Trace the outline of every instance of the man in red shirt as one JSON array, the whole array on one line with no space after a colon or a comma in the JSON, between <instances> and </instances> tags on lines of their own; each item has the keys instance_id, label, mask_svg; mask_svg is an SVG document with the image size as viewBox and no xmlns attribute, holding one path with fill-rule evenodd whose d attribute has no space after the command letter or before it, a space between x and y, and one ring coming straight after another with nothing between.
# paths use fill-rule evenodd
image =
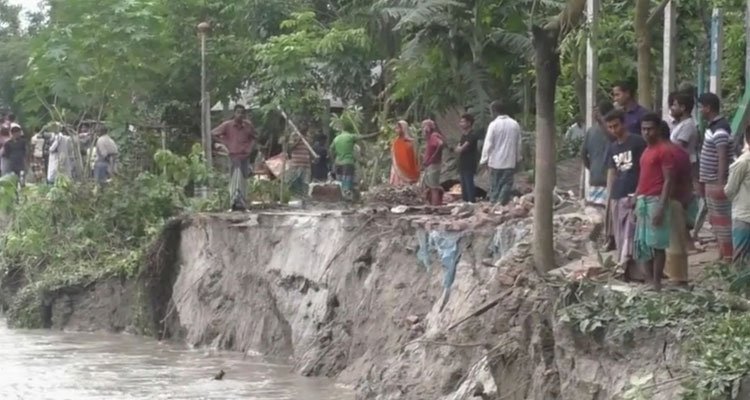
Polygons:
<instances>
[{"instance_id":1,"label":"man in red shirt","mask_svg":"<svg viewBox=\"0 0 750 400\"><path fill-rule=\"evenodd\" d=\"M250 174L250 155L256 140L256 132L254 126L246 117L246 110L243 105L237 104L234 109L234 117L224 122L213 130L212 136L227 148L231 162L230 195L231 207L232 211L246 211L247 179Z\"/></svg>"},{"instance_id":2,"label":"man in red shirt","mask_svg":"<svg viewBox=\"0 0 750 400\"><path fill-rule=\"evenodd\" d=\"M640 160L640 172L638 186L636 192L637 199L635 212L636 218L636 229L634 243L634 257L646 271L646 276L651 276L651 280L656 290L661 290L661 281L665 266L666 258L666 250L670 243L670 221L669 202L672 195L674 160L672 149L662 135L661 118L652 112L644 116L641 122L641 133L648 145Z\"/></svg>"}]
</instances>

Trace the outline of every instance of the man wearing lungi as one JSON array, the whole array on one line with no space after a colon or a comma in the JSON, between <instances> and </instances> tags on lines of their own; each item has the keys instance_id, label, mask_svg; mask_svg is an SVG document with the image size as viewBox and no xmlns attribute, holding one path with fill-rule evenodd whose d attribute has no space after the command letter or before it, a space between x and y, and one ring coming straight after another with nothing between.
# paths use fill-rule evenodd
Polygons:
<instances>
[{"instance_id":1,"label":"man wearing lungi","mask_svg":"<svg viewBox=\"0 0 750 400\"><path fill-rule=\"evenodd\" d=\"M646 142L641 136L630 133L626 128L624 111L619 110L613 110L605 116L608 131L614 138L607 151L608 168L607 187L609 209L611 214L612 228L617 250L616 259L621 267L625 267L626 279L644 279L644 277L634 276L634 270L632 260L632 243L634 231L633 210L634 200L633 196L637 188L640 169L640 159L646 147Z\"/></svg>"},{"instance_id":2,"label":"man wearing lungi","mask_svg":"<svg viewBox=\"0 0 750 400\"><path fill-rule=\"evenodd\" d=\"M702 194L705 198L709 221L718 243L720 260L731 263L733 258L731 201L727 197L724 191L728 175L729 167L733 160L734 146L729 122L720 115L720 101L717 95L710 93L703 93L698 100L702 116L708 123L704 136L704 141L701 153L699 171Z\"/></svg>"},{"instance_id":3,"label":"man wearing lungi","mask_svg":"<svg viewBox=\"0 0 750 400\"><path fill-rule=\"evenodd\" d=\"M666 138L662 135L661 118L652 112L644 116L641 123L641 133L648 145L640 160L640 171L638 187L636 193L637 197L635 210L636 224L633 255L636 260L644 269L655 290L661 290L661 283L666 261L666 250L670 244L671 217L670 210L670 200L672 193L674 158L671 146Z\"/></svg>"},{"instance_id":4,"label":"man wearing lungi","mask_svg":"<svg viewBox=\"0 0 750 400\"><path fill-rule=\"evenodd\" d=\"M688 285L688 251L691 247L690 232L691 221L688 216L697 209L694 191L693 170L689 151L680 143L675 143L672 139L675 133L671 133L667 122L661 120L661 133L664 140L669 146L672 153L673 163L672 198L670 202L670 215L671 223L669 247L666 251L665 275L673 282L681 286Z\"/></svg>"}]
</instances>

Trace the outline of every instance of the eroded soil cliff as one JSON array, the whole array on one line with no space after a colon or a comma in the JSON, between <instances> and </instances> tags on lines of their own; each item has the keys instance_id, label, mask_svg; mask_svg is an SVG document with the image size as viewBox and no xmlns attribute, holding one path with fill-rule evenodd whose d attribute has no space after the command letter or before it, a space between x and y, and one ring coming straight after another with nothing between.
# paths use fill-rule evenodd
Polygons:
<instances>
[{"instance_id":1,"label":"eroded soil cliff","mask_svg":"<svg viewBox=\"0 0 750 400\"><path fill-rule=\"evenodd\" d=\"M452 215L439 215L445 209L393 214L386 209L370 209L359 212L268 212L238 215L200 215L173 221L153 249L149 263L138 282L110 280L47 295L42 302L45 325L57 329L135 331L194 344L289 358L300 374L331 377L355 388L360 399L616 399L634 374L649 371L664 375L680 358L674 339L662 333L644 333L635 344L615 343L581 335L557 319L555 308L559 293L553 284L537 277L528 264L531 235L530 220L517 210L501 213L469 207L452 210ZM584 214L569 214L556 217L559 262L563 264L588 252L585 232L591 227ZM668 388L655 398L670 399L678 388ZM454 265L455 279L449 279Z\"/></svg>"}]
</instances>

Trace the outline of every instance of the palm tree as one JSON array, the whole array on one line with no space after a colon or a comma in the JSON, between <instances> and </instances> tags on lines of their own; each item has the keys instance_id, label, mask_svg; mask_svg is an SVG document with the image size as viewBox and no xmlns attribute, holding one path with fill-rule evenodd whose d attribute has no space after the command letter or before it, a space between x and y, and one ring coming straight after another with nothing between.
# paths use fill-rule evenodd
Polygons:
<instances>
[{"instance_id":1,"label":"palm tree","mask_svg":"<svg viewBox=\"0 0 750 400\"><path fill-rule=\"evenodd\" d=\"M519 98L519 92L510 91L513 76L521 71L530 61L532 46L525 21L530 0L380 0L376 5L380 13L398 21L393 28L402 34L404 42L394 66L400 82L396 87L396 93L411 99L410 109L422 114L441 111L456 106L465 107L477 114L480 120L488 120L488 105L496 97Z\"/></svg>"}]
</instances>

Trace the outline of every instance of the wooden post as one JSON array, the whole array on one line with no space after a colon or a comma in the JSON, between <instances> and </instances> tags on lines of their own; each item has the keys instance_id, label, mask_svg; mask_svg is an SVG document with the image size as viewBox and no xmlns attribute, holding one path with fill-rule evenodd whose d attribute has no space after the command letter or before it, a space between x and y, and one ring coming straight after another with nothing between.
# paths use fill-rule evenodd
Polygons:
<instances>
[{"instance_id":1,"label":"wooden post","mask_svg":"<svg viewBox=\"0 0 750 400\"><path fill-rule=\"evenodd\" d=\"M598 25L598 18L600 4L600 0L587 0L586 10L587 22L589 28L586 49L586 105L585 120L586 128L591 128L594 124L594 108L597 102L598 76L598 60L596 44L596 40Z\"/></svg>"},{"instance_id":2,"label":"wooden post","mask_svg":"<svg viewBox=\"0 0 750 400\"><path fill-rule=\"evenodd\" d=\"M662 118L666 121L670 121L669 102L669 94L674 90L675 84L675 75L676 53L675 49L676 29L676 8L674 0L670 0L665 7L664 12L663 52L663 67L662 90Z\"/></svg>"},{"instance_id":3,"label":"wooden post","mask_svg":"<svg viewBox=\"0 0 750 400\"><path fill-rule=\"evenodd\" d=\"M714 8L712 12L711 22L710 43L710 66L709 87L709 91L715 94L721 98L721 78L722 66L723 44L723 15L722 10L718 8Z\"/></svg>"},{"instance_id":4,"label":"wooden post","mask_svg":"<svg viewBox=\"0 0 750 400\"><path fill-rule=\"evenodd\" d=\"M596 44L600 4L600 0L587 0L586 7L586 14L588 29L588 33L586 47L586 76L585 80L586 84L585 107L585 126L587 130L595 124L595 120L594 109L597 104L598 80L598 58ZM586 168L582 167L582 173L580 185L580 195L581 199L585 200L589 189L589 175Z\"/></svg>"}]
</instances>

